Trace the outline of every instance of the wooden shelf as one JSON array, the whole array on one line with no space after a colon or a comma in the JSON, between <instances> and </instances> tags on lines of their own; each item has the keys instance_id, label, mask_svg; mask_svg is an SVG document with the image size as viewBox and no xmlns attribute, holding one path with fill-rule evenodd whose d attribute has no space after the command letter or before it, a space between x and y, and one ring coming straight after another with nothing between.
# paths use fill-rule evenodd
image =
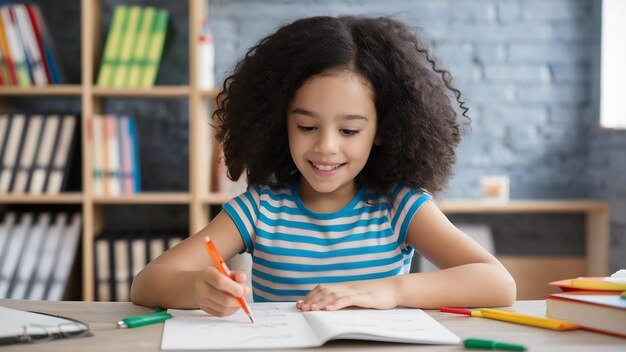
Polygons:
<instances>
[{"instance_id":1,"label":"wooden shelf","mask_svg":"<svg viewBox=\"0 0 626 352\"><path fill-rule=\"evenodd\" d=\"M82 89L81 85L63 84L65 85L55 85L31 87L5 87L7 86L0 87L0 96L40 96L44 97L51 96L73 96L80 97L82 93Z\"/></svg>"},{"instance_id":2,"label":"wooden shelf","mask_svg":"<svg viewBox=\"0 0 626 352\"><path fill-rule=\"evenodd\" d=\"M607 211L609 207L608 203L599 201L575 200L514 200L506 202L502 202L481 200L449 200L437 202L438 205L444 213L515 213L519 212L528 213L565 213L576 212L599 211Z\"/></svg>"},{"instance_id":3,"label":"wooden shelf","mask_svg":"<svg viewBox=\"0 0 626 352\"><path fill-rule=\"evenodd\" d=\"M134 89L128 88L107 88L93 87L92 91L94 97L113 97L150 98L156 98L169 97L173 98L184 97L188 97L190 93L190 88L187 86L156 86L151 88Z\"/></svg>"},{"instance_id":4,"label":"wooden shelf","mask_svg":"<svg viewBox=\"0 0 626 352\"><path fill-rule=\"evenodd\" d=\"M219 93L220 90L218 89L213 89L209 90L203 90L201 91L201 95L206 98L210 98L215 99Z\"/></svg>"},{"instance_id":5,"label":"wooden shelf","mask_svg":"<svg viewBox=\"0 0 626 352\"><path fill-rule=\"evenodd\" d=\"M93 203L102 205L111 204L109 205L118 204L158 204L162 205L167 204L188 204L191 199L190 195L186 193L165 192L155 193L144 192L144 193L129 195L112 196L108 197L93 197Z\"/></svg>"},{"instance_id":6,"label":"wooden shelf","mask_svg":"<svg viewBox=\"0 0 626 352\"><path fill-rule=\"evenodd\" d=\"M84 197L82 193L76 192L69 192L67 193L63 193L51 195L45 194L40 195L22 194L4 194L0 195L0 204L82 204Z\"/></svg>"}]
</instances>

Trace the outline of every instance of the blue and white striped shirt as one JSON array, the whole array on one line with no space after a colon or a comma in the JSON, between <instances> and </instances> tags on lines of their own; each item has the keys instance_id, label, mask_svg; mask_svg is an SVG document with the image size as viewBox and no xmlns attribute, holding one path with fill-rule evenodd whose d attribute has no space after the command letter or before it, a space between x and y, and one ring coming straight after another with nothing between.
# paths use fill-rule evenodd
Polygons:
<instances>
[{"instance_id":1,"label":"blue and white striped shirt","mask_svg":"<svg viewBox=\"0 0 626 352\"><path fill-rule=\"evenodd\" d=\"M225 204L224 208L234 221L253 259L252 278L253 297L255 302L276 301L294 301L302 298L318 284L382 278L409 273L413 249L405 243L405 236L411 220L421 205L432 198L423 191L397 185L393 191L393 208L383 193L370 193L362 187L353 200L341 210L333 213L316 213L306 208L299 197L296 183L282 187L272 187L264 185L255 185L248 191Z\"/></svg>"}]
</instances>

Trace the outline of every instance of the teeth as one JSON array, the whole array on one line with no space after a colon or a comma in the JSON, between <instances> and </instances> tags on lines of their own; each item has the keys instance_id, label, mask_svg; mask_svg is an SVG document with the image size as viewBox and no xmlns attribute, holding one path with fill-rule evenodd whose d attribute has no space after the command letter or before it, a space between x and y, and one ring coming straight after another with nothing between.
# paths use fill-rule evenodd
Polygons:
<instances>
[{"instance_id":1,"label":"teeth","mask_svg":"<svg viewBox=\"0 0 626 352\"><path fill-rule=\"evenodd\" d=\"M329 171L337 168L341 165L340 164L332 165L322 165L314 163L312 163L314 166L316 168L323 171Z\"/></svg>"}]
</instances>

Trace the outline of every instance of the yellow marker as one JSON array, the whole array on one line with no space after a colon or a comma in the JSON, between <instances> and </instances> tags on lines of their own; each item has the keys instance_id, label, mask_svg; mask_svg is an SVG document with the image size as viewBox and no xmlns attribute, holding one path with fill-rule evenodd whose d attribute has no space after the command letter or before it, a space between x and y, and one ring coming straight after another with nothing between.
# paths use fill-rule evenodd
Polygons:
<instances>
[{"instance_id":1,"label":"yellow marker","mask_svg":"<svg viewBox=\"0 0 626 352\"><path fill-rule=\"evenodd\" d=\"M579 328L579 326L571 322L549 318L545 318L510 312L491 309L480 309L480 317L503 321L526 325L548 329L555 330L574 330ZM473 317L478 315L472 314Z\"/></svg>"}]
</instances>

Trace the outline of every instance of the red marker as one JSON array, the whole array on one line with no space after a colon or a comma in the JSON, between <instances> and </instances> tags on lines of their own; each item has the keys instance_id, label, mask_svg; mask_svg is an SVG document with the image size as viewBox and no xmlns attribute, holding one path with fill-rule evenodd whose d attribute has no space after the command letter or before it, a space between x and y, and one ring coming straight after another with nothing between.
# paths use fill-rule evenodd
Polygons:
<instances>
[{"instance_id":1,"label":"red marker","mask_svg":"<svg viewBox=\"0 0 626 352\"><path fill-rule=\"evenodd\" d=\"M205 236L205 247L218 271L224 275L234 280L229 269L214 244L208 236ZM248 316L253 324L254 320L250 307L243 297L236 297L241 307Z\"/></svg>"}]
</instances>

